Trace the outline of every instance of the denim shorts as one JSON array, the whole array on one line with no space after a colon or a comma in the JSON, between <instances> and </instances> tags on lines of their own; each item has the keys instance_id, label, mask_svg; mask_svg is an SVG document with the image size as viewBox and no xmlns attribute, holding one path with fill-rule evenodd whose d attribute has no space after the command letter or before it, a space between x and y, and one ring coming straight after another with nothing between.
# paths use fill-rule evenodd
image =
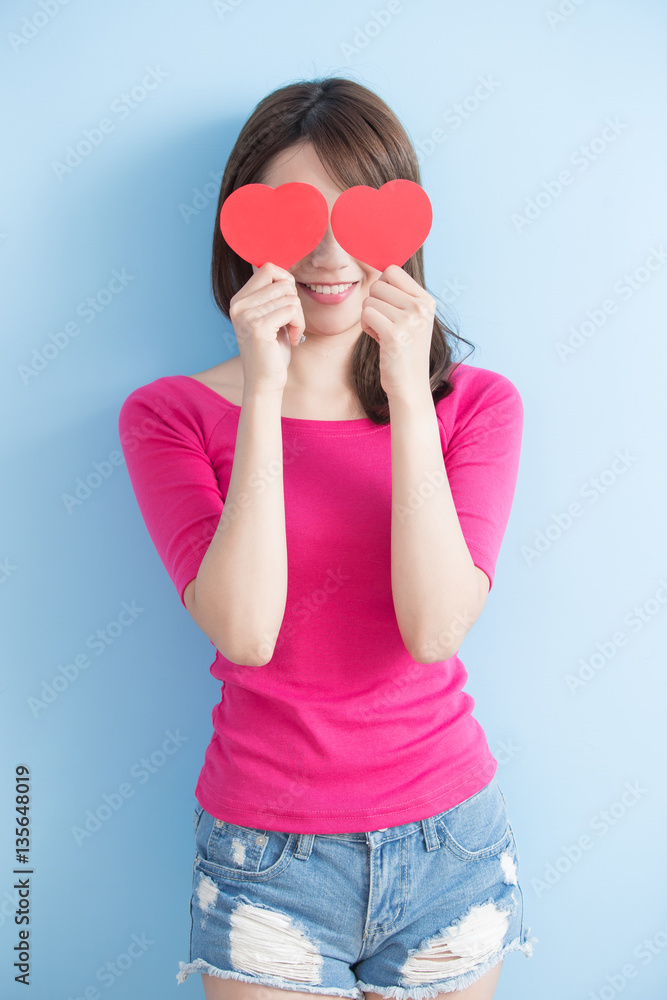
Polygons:
<instances>
[{"instance_id":1,"label":"denim shorts","mask_svg":"<svg viewBox=\"0 0 667 1000\"><path fill-rule=\"evenodd\" d=\"M461 803L432 817L380 830L334 834L300 834L245 827L217 819L197 804L193 814L195 848L190 916L190 962L179 962L178 983L194 972L292 990L362 999L365 990L400 1000L430 998L470 986L512 950L531 957L534 939L524 927L517 847L506 809L506 800L495 775L488 785Z\"/></svg>"}]
</instances>

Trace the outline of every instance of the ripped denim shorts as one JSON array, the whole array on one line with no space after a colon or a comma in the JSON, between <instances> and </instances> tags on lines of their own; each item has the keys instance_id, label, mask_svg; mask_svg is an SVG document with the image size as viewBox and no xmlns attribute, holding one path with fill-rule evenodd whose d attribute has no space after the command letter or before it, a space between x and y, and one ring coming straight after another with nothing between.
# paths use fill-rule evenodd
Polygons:
<instances>
[{"instance_id":1,"label":"ripped denim shorts","mask_svg":"<svg viewBox=\"0 0 667 1000\"><path fill-rule=\"evenodd\" d=\"M401 1000L422 1000L470 986L511 951L520 951L530 958L535 941L523 924L523 896L519 881L519 861L514 834L507 815L505 797L495 775L488 785L459 804L432 817L381 830L340 834L300 834L245 827L217 819L197 804L193 814L195 848L190 916L190 961L179 963L178 983L194 972L292 990L364 1000L365 990Z\"/></svg>"}]
</instances>

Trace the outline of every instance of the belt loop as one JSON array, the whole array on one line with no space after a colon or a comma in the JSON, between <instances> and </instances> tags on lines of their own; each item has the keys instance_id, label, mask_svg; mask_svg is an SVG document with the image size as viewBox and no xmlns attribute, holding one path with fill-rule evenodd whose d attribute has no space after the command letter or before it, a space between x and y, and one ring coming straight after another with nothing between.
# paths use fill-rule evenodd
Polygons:
<instances>
[{"instance_id":1,"label":"belt loop","mask_svg":"<svg viewBox=\"0 0 667 1000\"><path fill-rule=\"evenodd\" d=\"M441 842L438 836L433 817L429 817L421 820L425 844L427 851L435 850L441 847Z\"/></svg>"},{"instance_id":2,"label":"belt loop","mask_svg":"<svg viewBox=\"0 0 667 1000\"><path fill-rule=\"evenodd\" d=\"M294 856L301 860L308 860L312 849L315 834L299 834L297 846Z\"/></svg>"}]
</instances>

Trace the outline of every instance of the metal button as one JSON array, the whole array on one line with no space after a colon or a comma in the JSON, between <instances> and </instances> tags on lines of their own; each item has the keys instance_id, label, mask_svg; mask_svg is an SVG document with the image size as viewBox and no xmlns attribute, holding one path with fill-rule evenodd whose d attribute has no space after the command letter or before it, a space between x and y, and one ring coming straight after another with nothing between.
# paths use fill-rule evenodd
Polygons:
<instances>
[{"instance_id":1,"label":"metal button","mask_svg":"<svg viewBox=\"0 0 667 1000\"><path fill-rule=\"evenodd\" d=\"M267 841L267 837L264 835L260 835L256 837L256 843L260 845L264 845Z\"/></svg>"}]
</instances>

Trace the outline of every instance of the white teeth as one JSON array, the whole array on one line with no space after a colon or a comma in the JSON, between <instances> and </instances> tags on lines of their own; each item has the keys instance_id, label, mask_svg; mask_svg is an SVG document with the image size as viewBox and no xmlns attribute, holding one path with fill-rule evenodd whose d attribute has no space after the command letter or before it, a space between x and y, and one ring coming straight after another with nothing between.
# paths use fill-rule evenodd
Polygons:
<instances>
[{"instance_id":1,"label":"white teeth","mask_svg":"<svg viewBox=\"0 0 667 1000\"><path fill-rule=\"evenodd\" d=\"M305 286L318 293L329 294L339 294L351 287L355 283L351 282L346 284L330 285L324 285L318 284L316 285L308 284Z\"/></svg>"}]
</instances>

